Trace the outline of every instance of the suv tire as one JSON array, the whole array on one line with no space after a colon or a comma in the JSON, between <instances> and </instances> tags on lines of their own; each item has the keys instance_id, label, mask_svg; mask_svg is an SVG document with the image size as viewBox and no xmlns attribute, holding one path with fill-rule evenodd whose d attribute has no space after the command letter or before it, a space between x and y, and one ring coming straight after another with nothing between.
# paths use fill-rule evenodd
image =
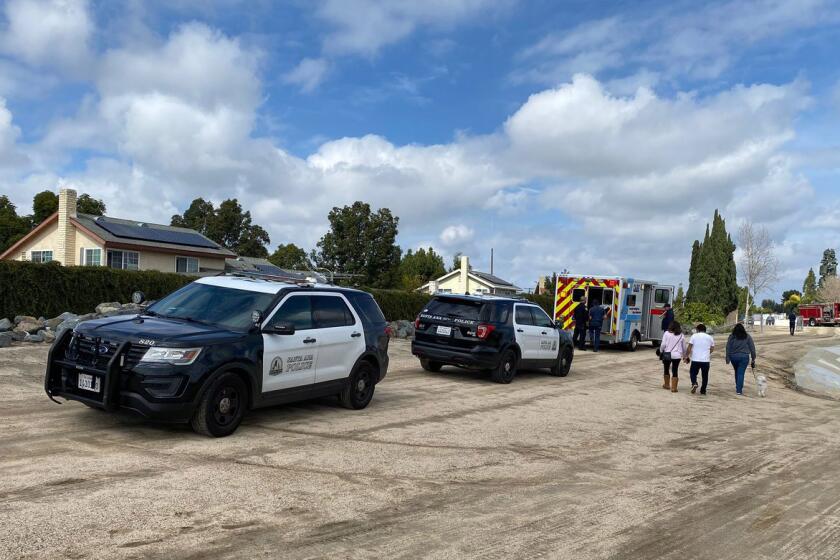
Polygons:
<instances>
[{"instance_id":1,"label":"suv tire","mask_svg":"<svg viewBox=\"0 0 840 560\"><path fill-rule=\"evenodd\" d=\"M339 399L342 405L346 408L356 410L362 409L366 407L372 399L375 387L375 382L376 370L368 361L364 361L359 364L351 375L348 384L339 395Z\"/></svg>"},{"instance_id":2,"label":"suv tire","mask_svg":"<svg viewBox=\"0 0 840 560\"><path fill-rule=\"evenodd\" d=\"M426 371L436 373L440 371L442 367L442 363L425 359L420 359L420 363L422 368Z\"/></svg>"},{"instance_id":3,"label":"suv tire","mask_svg":"<svg viewBox=\"0 0 840 560\"><path fill-rule=\"evenodd\" d=\"M247 402L247 387L242 378L232 372L225 372L211 382L202 396L191 420L191 426L195 432L212 437L223 437L232 434L237 428L243 419Z\"/></svg>"},{"instance_id":4,"label":"suv tire","mask_svg":"<svg viewBox=\"0 0 840 560\"><path fill-rule=\"evenodd\" d=\"M498 383L507 384L512 382L516 374L517 362L517 355L514 350L508 349L503 354L498 366L490 372L492 380Z\"/></svg>"},{"instance_id":5,"label":"suv tire","mask_svg":"<svg viewBox=\"0 0 840 560\"><path fill-rule=\"evenodd\" d=\"M550 371L552 376L562 377L566 377L570 370L573 357L571 349L566 347L561 350L560 356L557 361Z\"/></svg>"}]
</instances>

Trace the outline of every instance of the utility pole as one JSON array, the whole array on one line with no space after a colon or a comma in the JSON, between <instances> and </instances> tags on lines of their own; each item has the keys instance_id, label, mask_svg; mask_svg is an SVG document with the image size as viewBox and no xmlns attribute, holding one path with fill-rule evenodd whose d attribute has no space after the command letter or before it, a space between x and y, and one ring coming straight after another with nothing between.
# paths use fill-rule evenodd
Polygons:
<instances>
[{"instance_id":1,"label":"utility pole","mask_svg":"<svg viewBox=\"0 0 840 560\"><path fill-rule=\"evenodd\" d=\"M490 270L490 271L491 276L494 272L494 250L491 246Z\"/></svg>"}]
</instances>

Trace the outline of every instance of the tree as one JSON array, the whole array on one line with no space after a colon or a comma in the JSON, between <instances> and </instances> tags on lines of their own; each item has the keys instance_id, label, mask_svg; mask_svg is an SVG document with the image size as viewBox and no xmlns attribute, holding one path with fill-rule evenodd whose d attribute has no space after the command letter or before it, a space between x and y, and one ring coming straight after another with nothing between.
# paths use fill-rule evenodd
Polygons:
<instances>
[{"instance_id":1,"label":"tree","mask_svg":"<svg viewBox=\"0 0 840 560\"><path fill-rule=\"evenodd\" d=\"M783 304L780 303L773 299L768 298L761 301L761 307L768 313L782 313L784 310Z\"/></svg>"},{"instance_id":2,"label":"tree","mask_svg":"<svg viewBox=\"0 0 840 560\"><path fill-rule=\"evenodd\" d=\"M31 224L33 228L38 226L46 219L57 211L59 203L58 196L53 192L49 190L45 190L35 195L33 199L33 213L31 217Z\"/></svg>"},{"instance_id":3,"label":"tree","mask_svg":"<svg viewBox=\"0 0 840 560\"><path fill-rule=\"evenodd\" d=\"M276 249L268 258L271 263L285 270L309 270L313 267L309 259L305 250L292 243L278 245Z\"/></svg>"},{"instance_id":4,"label":"tree","mask_svg":"<svg viewBox=\"0 0 840 560\"><path fill-rule=\"evenodd\" d=\"M354 275L358 282L366 286L383 288L394 287L397 283L401 251L395 242L398 231L398 219L385 207L373 213L369 204L357 200L352 206L334 207L329 214L330 229L317 244L318 250L312 252L317 265L332 271Z\"/></svg>"},{"instance_id":5,"label":"tree","mask_svg":"<svg viewBox=\"0 0 840 560\"><path fill-rule=\"evenodd\" d=\"M204 235L208 235L211 223L215 217L215 210L213 204L201 198L197 198L192 201L188 209L181 215L176 215L172 216L171 221L172 226L182 227L192 229Z\"/></svg>"},{"instance_id":6,"label":"tree","mask_svg":"<svg viewBox=\"0 0 840 560\"><path fill-rule=\"evenodd\" d=\"M9 199L6 195L0 195L0 251L4 251L13 244L23 237L30 229L29 220L24 217L18 216L15 205Z\"/></svg>"},{"instance_id":7,"label":"tree","mask_svg":"<svg viewBox=\"0 0 840 560\"><path fill-rule=\"evenodd\" d=\"M686 300L686 296L682 284L679 284L674 300L674 306L673 304L674 313L677 314L684 308Z\"/></svg>"},{"instance_id":8,"label":"tree","mask_svg":"<svg viewBox=\"0 0 840 560\"><path fill-rule=\"evenodd\" d=\"M237 199L229 199L222 202L216 209L212 203L201 198L193 200L183 215L174 215L171 219L171 225L193 229L241 256L264 258L269 257L266 247L270 242L270 238L266 230L259 225L253 224L250 212L243 210Z\"/></svg>"},{"instance_id":9,"label":"tree","mask_svg":"<svg viewBox=\"0 0 840 560\"><path fill-rule=\"evenodd\" d=\"M747 289L747 294L745 308L745 316L749 314L750 298L759 294L771 287L778 277L778 260L775 255L773 243L767 230L762 226L755 226L749 221L745 221L740 227L738 236L741 253L739 260L741 277Z\"/></svg>"},{"instance_id":10,"label":"tree","mask_svg":"<svg viewBox=\"0 0 840 560\"><path fill-rule=\"evenodd\" d=\"M825 279L824 285L817 291L817 302L824 303L831 303L840 302L840 279L836 276L830 276Z\"/></svg>"},{"instance_id":11,"label":"tree","mask_svg":"<svg viewBox=\"0 0 840 560\"><path fill-rule=\"evenodd\" d=\"M77 213L99 216L103 216L106 211L106 204L100 199L95 199L88 194L81 194L77 200Z\"/></svg>"},{"instance_id":12,"label":"tree","mask_svg":"<svg viewBox=\"0 0 840 560\"><path fill-rule=\"evenodd\" d=\"M801 302L801 296L797 293L791 293L783 302L783 310L787 312L796 311Z\"/></svg>"},{"instance_id":13,"label":"tree","mask_svg":"<svg viewBox=\"0 0 840 560\"><path fill-rule=\"evenodd\" d=\"M707 225L703 243L696 241L692 251L693 271L689 270L690 280L687 303L704 303L710 308L716 308L726 314L738 308L738 296L737 271L734 259L735 245L726 231L725 222L716 209L711 226Z\"/></svg>"},{"instance_id":14,"label":"tree","mask_svg":"<svg viewBox=\"0 0 840 560\"><path fill-rule=\"evenodd\" d=\"M817 293L817 280L813 268L811 268L803 284L802 297L802 303L812 303L816 301Z\"/></svg>"},{"instance_id":15,"label":"tree","mask_svg":"<svg viewBox=\"0 0 840 560\"><path fill-rule=\"evenodd\" d=\"M820 271L819 288L823 287L827 278L837 276L837 267L838 265L834 249L826 249L823 254L820 267Z\"/></svg>"},{"instance_id":16,"label":"tree","mask_svg":"<svg viewBox=\"0 0 840 560\"><path fill-rule=\"evenodd\" d=\"M433 248L429 246L428 250L421 248L414 253L410 248L402 258L399 268L399 273L402 287L407 290L414 290L430 280L438 278L446 273L443 258L435 252Z\"/></svg>"}]
</instances>

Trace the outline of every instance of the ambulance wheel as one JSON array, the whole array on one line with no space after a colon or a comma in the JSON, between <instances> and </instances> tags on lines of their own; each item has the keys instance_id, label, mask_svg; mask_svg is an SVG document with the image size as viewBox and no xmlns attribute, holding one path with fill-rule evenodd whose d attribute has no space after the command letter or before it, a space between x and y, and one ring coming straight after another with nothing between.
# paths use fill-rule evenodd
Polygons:
<instances>
[{"instance_id":1,"label":"ambulance wheel","mask_svg":"<svg viewBox=\"0 0 840 560\"><path fill-rule=\"evenodd\" d=\"M554 366L551 368L550 373L552 376L563 377L567 376L570 370L573 357L572 349L568 348L564 348L561 352L560 356Z\"/></svg>"},{"instance_id":2,"label":"ambulance wheel","mask_svg":"<svg viewBox=\"0 0 840 560\"><path fill-rule=\"evenodd\" d=\"M809 326L813 327L816 326L816 320L813 318L812 317L809 321Z\"/></svg>"},{"instance_id":3,"label":"ambulance wheel","mask_svg":"<svg viewBox=\"0 0 840 560\"><path fill-rule=\"evenodd\" d=\"M433 361L426 359L420 359L420 363L422 368L426 371L435 373L440 371L443 365L439 362Z\"/></svg>"},{"instance_id":4,"label":"ambulance wheel","mask_svg":"<svg viewBox=\"0 0 840 560\"><path fill-rule=\"evenodd\" d=\"M491 379L495 382L504 384L508 384L512 382L516 374L517 362L518 362L516 352L509 349L503 355L498 366L491 371Z\"/></svg>"},{"instance_id":5,"label":"ambulance wheel","mask_svg":"<svg viewBox=\"0 0 840 560\"><path fill-rule=\"evenodd\" d=\"M640 338L638 334L634 332L631 336L630 342L629 342L627 347L629 351L634 352L636 351L640 342Z\"/></svg>"},{"instance_id":6,"label":"ambulance wheel","mask_svg":"<svg viewBox=\"0 0 840 560\"><path fill-rule=\"evenodd\" d=\"M242 378L233 372L227 372L214 379L202 396L191 421L191 426L195 432L212 437L222 437L230 435L236 430L243 418L248 400L248 390Z\"/></svg>"}]
</instances>

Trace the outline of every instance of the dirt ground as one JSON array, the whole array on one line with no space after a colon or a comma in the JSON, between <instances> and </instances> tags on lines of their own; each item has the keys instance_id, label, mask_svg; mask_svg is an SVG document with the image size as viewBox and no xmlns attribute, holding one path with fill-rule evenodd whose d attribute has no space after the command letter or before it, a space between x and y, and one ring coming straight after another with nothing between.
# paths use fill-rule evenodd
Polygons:
<instances>
[{"instance_id":1,"label":"dirt ground","mask_svg":"<svg viewBox=\"0 0 840 560\"><path fill-rule=\"evenodd\" d=\"M772 377L767 398L758 398L749 373L745 397L736 397L731 371L717 354L708 396L689 395L686 370L678 395L662 390L659 364L649 346L632 353L617 349L577 354L569 377L556 379L540 372L523 373L509 386L496 385L478 374L446 369L438 374L423 373L403 342L392 345L392 368L367 410L351 412L326 399L253 412L232 437L214 440L195 435L187 428L159 426L91 410L78 403L55 405L42 392L45 347L21 346L0 350L0 386L4 400L0 413L0 558L524 558L817 559L840 558L840 403L800 394L783 383L794 361L812 346L836 343L828 334L789 336L779 331L757 336L760 369Z\"/></svg>"}]
</instances>

